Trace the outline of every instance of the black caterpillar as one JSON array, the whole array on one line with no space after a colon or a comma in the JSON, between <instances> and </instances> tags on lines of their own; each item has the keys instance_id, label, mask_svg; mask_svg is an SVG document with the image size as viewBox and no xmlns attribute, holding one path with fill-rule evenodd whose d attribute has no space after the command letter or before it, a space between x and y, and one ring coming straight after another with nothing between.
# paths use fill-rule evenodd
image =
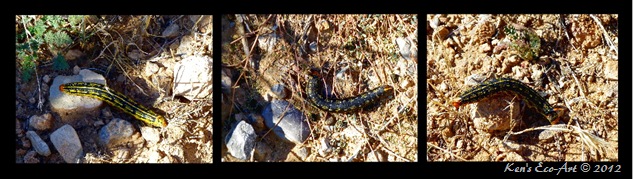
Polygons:
<instances>
[{"instance_id":1,"label":"black caterpillar","mask_svg":"<svg viewBox=\"0 0 633 179\"><path fill-rule=\"evenodd\" d=\"M339 99L329 99L322 96L319 91L319 82L320 76L317 71L310 71L310 79L308 83L306 92L309 100L312 104L318 108L326 111L333 112L348 113L355 112L361 109L365 109L369 108L374 104L378 103L383 98L388 96L390 97L393 92L393 88L391 86L385 85L379 87L368 91L357 96Z\"/></svg>"},{"instance_id":2,"label":"black caterpillar","mask_svg":"<svg viewBox=\"0 0 633 179\"><path fill-rule=\"evenodd\" d=\"M473 88L466 91L462 94L459 97L456 101L453 101L453 105L457 108L465 104L476 102L493 94L498 93L504 91L509 91L519 95L523 98L527 100L528 104L529 105L538 110L539 113L546 117L553 124L557 122L562 114L563 110L562 108L554 108L542 97L534 90L523 83L517 80L510 78L500 78L487 81Z\"/></svg>"}]
</instances>

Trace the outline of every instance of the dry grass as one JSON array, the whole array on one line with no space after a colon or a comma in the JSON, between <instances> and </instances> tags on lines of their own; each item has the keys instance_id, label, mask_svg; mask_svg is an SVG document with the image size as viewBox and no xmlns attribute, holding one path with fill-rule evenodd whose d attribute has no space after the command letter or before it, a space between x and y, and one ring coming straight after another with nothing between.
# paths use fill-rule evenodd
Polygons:
<instances>
[{"instance_id":1,"label":"dry grass","mask_svg":"<svg viewBox=\"0 0 633 179\"><path fill-rule=\"evenodd\" d=\"M617 161L618 141L618 81L608 74L614 67L607 64L617 62L617 27L617 15L441 15L428 15L427 30L427 139L427 150L426 157L428 161ZM457 110L451 106L453 100L468 88L467 77L477 75L487 78L510 77L524 82L537 91L546 94L545 98L550 104L568 109L563 120L567 125L551 125L533 109L525 106L520 108L518 118L504 118L516 122L511 128L498 131L489 131L477 127L470 113L477 108L477 103L464 106ZM523 26L534 30L541 40L540 58L528 61L519 58L508 50L495 49L505 36L503 29L506 25ZM486 102L502 103L517 96L511 95L498 95ZM543 135L544 131L554 132L553 138L540 140L538 135ZM508 109L502 109L497 114L509 113ZM502 100L501 96L510 96Z\"/></svg>"},{"instance_id":2,"label":"dry grass","mask_svg":"<svg viewBox=\"0 0 633 179\"><path fill-rule=\"evenodd\" d=\"M417 18L413 15L245 15L245 21L251 32L249 42L256 38L269 38L273 34L279 37L275 45L270 48L252 45L243 45L239 35L223 34L223 67L233 78L235 92L223 94L223 104L230 113L223 114L223 138L230 129L230 124L236 122L235 115L258 115L260 110L271 100L269 89L275 84L284 84L291 94L287 100L306 115L312 132L307 141L298 146L292 146L280 153L256 157L254 161L417 161L417 75L401 75L394 79L394 70L399 69L398 62L402 60L394 41L398 37L406 37L413 34L417 27ZM353 96L382 85L389 85L395 88L394 98L384 103L372 111L366 111L349 114L341 114L324 112L310 105L305 94L305 88L308 78L307 73L310 68L320 68L324 80L335 97L346 97ZM279 150L278 142L270 135L260 135L260 142ZM333 152L322 155L318 152L324 144L320 140L325 140L332 148ZM224 16L222 21L236 21L236 16ZM223 151L224 161L234 161L230 156ZM370 153L375 156L384 156L378 159L369 158ZM247 51L252 52L250 57L245 56ZM402 86L406 82L410 82L411 86ZM405 64L418 65L410 61ZM266 41L258 41L260 46Z\"/></svg>"}]
</instances>

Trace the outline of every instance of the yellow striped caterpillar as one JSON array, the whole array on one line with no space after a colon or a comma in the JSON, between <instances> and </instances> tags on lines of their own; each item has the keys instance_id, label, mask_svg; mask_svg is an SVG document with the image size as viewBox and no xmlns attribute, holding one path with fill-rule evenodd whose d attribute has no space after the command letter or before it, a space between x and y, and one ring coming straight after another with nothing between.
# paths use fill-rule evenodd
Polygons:
<instances>
[{"instance_id":1,"label":"yellow striped caterpillar","mask_svg":"<svg viewBox=\"0 0 633 179\"><path fill-rule=\"evenodd\" d=\"M477 86L462 93L457 100L452 103L457 108L462 105L479 101L480 100L491 95L504 91L508 91L518 95L527 100L528 104L537 110L540 114L544 116L553 124L557 123L562 114L563 110L562 108L554 108L542 97L534 90L523 83L517 80L510 78L500 78L487 81Z\"/></svg>"},{"instance_id":2,"label":"yellow striped caterpillar","mask_svg":"<svg viewBox=\"0 0 633 179\"><path fill-rule=\"evenodd\" d=\"M363 93L358 96L340 99L329 99L322 96L319 91L319 82L320 76L317 71L310 71L310 79L308 83L306 91L309 101L315 106L320 109L331 112L335 112L348 113L355 112L361 109L371 106L371 104L379 102L382 98L390 95L393 93L393 89L391 86L385 85L379 87Z\"/></svg>"},{"instance_id":3,"label":"yellow striped caterpillar","mask_svg":"<svg viewBox=\"0 0 633 179\"><path fill-rule=\"evenodd\" d=\"M133 100L124 95L119 93L104 86L103 84L87 82L71 82L59 86L59 90L65 93L75 95L81 96L85 96L95 98L105 102L123 111L128 114L133 116L137 119L142 121L149 125L157 127L165 127L167 124L165 118L159 115L145 107L137 103Z\"/></svg>"}]
</instances>

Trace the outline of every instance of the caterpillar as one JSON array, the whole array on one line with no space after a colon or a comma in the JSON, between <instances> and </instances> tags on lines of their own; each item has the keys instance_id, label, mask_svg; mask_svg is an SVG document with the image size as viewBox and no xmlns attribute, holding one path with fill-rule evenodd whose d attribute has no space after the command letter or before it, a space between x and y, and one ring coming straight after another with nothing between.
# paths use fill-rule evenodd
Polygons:
<instances>
[{"instance_id":1,"label":"caterpillar","mask_svg":"<svg viewBox=\"0 0 633 179\"><path fill-rule=\"evenodd\" d=\"M320 76L317 71L312 71L310 74L310 79L308 83L306 92L309 100L313 105L320 109L331 112L349 113L358 111L359 110L371 106L370 104L378 102L384 97L389 96L393 93L393 89L391 86L385 85L379 87L368 91L361 94L357 96L339 99L329 99L322 96L319 92L319 82Z\"/></svg>"},{"instance_id":2,"label":"caterpillar","mask_svg":"<svg viewBox=\"0 0 633 179\"><path fill-rule=\"evenodd\" d=\"M92 97L108 103L109 104L123 111L128 114L133 116L137 119L142 121L149 125L157 127L165 127L167 124L165 118L159 115L145 107L137 103L133 100L122 94L110 89L106 87L102 84L89 82L71 82L59 86L59 90L65 93L74 95Z\"/></svg>"},{"instance_id":3,"label":"caterpillar","mask_svg":"<svg viewBox=\"0 0 633 179\"><path fill-rule=\"evenodd\" d=\"M522 98L527 99L528 105L529 105L538 110L538 112L547 118L550 123L554 124L558 122L560 116L562 115L563 109L553 107L542 97L534 90L523 83L517 80L510 78L499 78L497 79L489 80L473 88L466 91L460 95L458 99L453 102L453 106L459 109L459 106L479 101L480 100L491 95L504 91L508 91L520 95Z\"/></svg>"}]
</instances>

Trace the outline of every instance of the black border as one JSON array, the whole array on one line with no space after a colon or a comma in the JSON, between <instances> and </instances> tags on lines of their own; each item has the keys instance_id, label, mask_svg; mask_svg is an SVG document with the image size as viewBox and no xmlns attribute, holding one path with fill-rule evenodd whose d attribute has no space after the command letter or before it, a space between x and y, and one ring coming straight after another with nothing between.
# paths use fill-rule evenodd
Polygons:
<instances>
[{"instance_id":1,"label":"black border","mask_svg":"<svg viewBox=\"0 0 633 179\"><path fill-rule=\"evenodd\" d=\"M14 24L16 14L207 14L214 15L214 74L214 87L220 88L221 38L220 15L240 13L317 13L321 14L334 13L383 13L418 14L419 30L418 42L420 51L426 52L426 14L485 13L618 13L619 17L619 53L619 63L630 63L631 36L631 2L615 1L592 1L587 3L574 1L488 1L477 2L460 0L428 2L384 1L379 2L365 1L350 2L304 1L278 2L265 1L249 2L199 2L186 0L169 2L153 1L140 2L124 1L86 1L62 2L28 2L6 7L6 24ZM426 95L418 95L419 104L418 109L422 113L417 119L423 122L419 125L419 149L418 162L412 163L231 163L221 162L221 148L220 95L214 89L214 155L214 164L153 164L131 165L72 165L64 164L42 165L15 164L13 151L7 151L8 161L17 169L14 173L26 176L50 176L97 177L101 176L132 177L176 176L191 177L219 177L238 174L257 175L261 177L303 177L316 174L329 177L346 176L361 177L365 176L386 177L431 177L437 174L442 177L451 176L522 176L559 177L551 173L518 173L502 172L507 163L469 162L426 162L426 111L424 107L426 103ZM619 162L597 163L590 164L621 164L623 173L600 174L592 173L562 173L558 176L631 176L631 127L631 113L620 113L619 150ZM631 74L622 72L624 68L620 72L619 100L620 108L630 109ZM5 35L7 59L3 61L15 68L14 53L15 46L13 36ZM418 92L426 92L426 83L425 78L426 72L422 62L426 62L426 54L418 65L419 75ZM6 137L14 137L5 141L15 140L14 126L12 122L6 125ZM546 166L562 166L562 162L546 162ZM4 70L7 76L15 77L15 71ZM9 106L15 106L14 100L5 100ZM525 165L525 162L515 162L515 166ZM535 166L539 163L527 162L531 166ZM6 34L13 34L13 30L7 30ZM14 94L12 90L4 94Z\"/></svg>"}]
</instances>

